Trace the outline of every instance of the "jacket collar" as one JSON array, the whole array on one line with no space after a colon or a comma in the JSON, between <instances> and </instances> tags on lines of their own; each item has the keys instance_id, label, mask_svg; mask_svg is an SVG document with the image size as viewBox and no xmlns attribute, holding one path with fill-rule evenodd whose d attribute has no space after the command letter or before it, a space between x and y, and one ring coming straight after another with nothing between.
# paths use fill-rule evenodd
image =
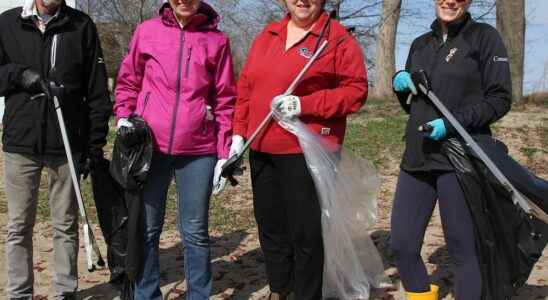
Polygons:
<instances>
[{"instance_id":1,"label":"jacket collar","mask_svg":"<svg viewBox=\"0 0 548 300\"><path fill-rule=\"evenodd\" d=\"M467 12L463 17L458 20L455 21L448 24L448 37L450 38L454 37L460 33L467 23L473 22L470 13ZM441 25L438 19L437 19L431 24L431 28L435 37L441 38L443 35Z\"/></svg>"},{"instance_id":2,"label":"jacket collar","mask_svg":"<svg viewBox=\"0 0 548 300\"><path fill-rule=\"evenodd\" d=\"M269 32L281 36L286 35L287 27L290 19L290 15L288 12L283 19L277 22L271 24L268 29ZM311 27L310 33L316 36L319 36L325 24L329 19L329 15L324 11L322 11L316 22L312 28Z\"/></svg>"},{"instance_id":3,"label":"jacket collar","mask_svg":"<svg viewBox=\"0 0 548 300\"><path fill-rule=\"evenodd\" d=\"M203 1L201 1L200 6L197 13L192 18L189 23L185 25L185 29L208 30L216 30L220 21L220 17L216 11L209 5ZM161 6L159 14L160 14L162 22L167 26L174 27L179 27L179 24L168 1Z\"/></svg>"}]
</instances>

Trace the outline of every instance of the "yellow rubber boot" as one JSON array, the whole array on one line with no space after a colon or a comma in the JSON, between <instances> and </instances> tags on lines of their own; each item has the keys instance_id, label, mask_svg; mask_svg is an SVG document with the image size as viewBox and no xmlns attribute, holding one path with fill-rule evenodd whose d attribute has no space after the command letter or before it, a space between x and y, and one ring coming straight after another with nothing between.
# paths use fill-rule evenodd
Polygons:
<instances>
[{"instance_id":1,"label":"yellow rubber boot","mask_svg":"<svg viewBox=\"0 0 548 300\"><path fill-rule=\"evenodd\" d=\"M408 300L438 300L438 295L439 287L435 285L431 285L430 287L430 291L429 292L419 293L406 292L406 296Z\"/></svg>"}]
</instances>

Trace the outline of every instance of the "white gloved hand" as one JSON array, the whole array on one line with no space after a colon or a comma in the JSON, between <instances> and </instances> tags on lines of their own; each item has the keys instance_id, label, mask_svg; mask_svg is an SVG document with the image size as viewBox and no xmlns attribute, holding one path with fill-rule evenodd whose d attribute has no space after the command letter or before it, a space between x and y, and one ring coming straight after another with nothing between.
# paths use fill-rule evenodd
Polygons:
<instances>
[{"instance_id":1,"label":"white gloved hand","mask_svg":"<svg viewBox=\"0 0 548 300\"><path fill-rule=\"evenodd\" d=\"M243 147L245 143L245 141L243 137L239 135L233 135L232 137L232 141L229 153L229 158L235 155L240 154L243 149Z\"/></svg>"},{"instance_id":2,"label":"white gloved hand","mask_svg":"<svg viewBox=\"0 0 548 300\"><path fill-rule=\"evenodd\" d=\"M301 113L301 105L299 97L292 95L281 95L274 97L271 103L271 108L273 112L275 117L279 120L289 120L300 115Z\"/></svg>"},{"instance_id":3,"label":"white gloved hand","mask_svg":"<svg viewBox=\"0 0 548 300\"><path fill-rule=\"evenodd\" d=\"M214 170L213 187L212 194L217 195L221 193L224 189L226 185L227 178L221 176L222 168L227 159L220 159L217 163ZM229 158L235 155L238 155L242 150L245 143L244 138L238 135L232 135L232 141L229 153Z\"/></svg>"},{"instance_id":4,"label":"white gloved hand","mask_svg":"<svg viewBox=\"0 0 548 300\"><path fill-rule=\"evenodd\" d=\"M128 119L124 118L120 118L117 123L116 129L120 129L120 127L125 127L132 128L133 126L133 125Z\"/></svg>"},{"instance_id":5,"label":"white gloved hand","mask_svg":"<svg viewBox=\"0 0 548 300\"><path fill-rule=\"evenodd\" d=\"M212 193L213 195L217 195L221 193L224 189L226 182L227 179L221 176L222 168L222 167L227 160L225 159L219 159L216 164L216 165L214 169L213 184Z\"/></svg>"}]
</instances>

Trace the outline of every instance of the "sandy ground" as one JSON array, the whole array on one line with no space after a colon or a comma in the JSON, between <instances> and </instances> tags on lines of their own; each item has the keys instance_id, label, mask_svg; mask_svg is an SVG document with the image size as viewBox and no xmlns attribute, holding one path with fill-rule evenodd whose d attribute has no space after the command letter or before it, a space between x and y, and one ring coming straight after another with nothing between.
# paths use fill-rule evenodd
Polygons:
<instances>
[{"instance_id":1,"label":"sandy ground","mask_svg":"<svg viewBox=\"0 0 548 300\"><path fill-rule=\"evenodd\" d=\"M268 293L268 287L265 280L263 260L258 243L256 231L252 229L247 231L238 231L224 235L212 231L212 251L214 279L212 299L260 299ZM497 127L496 134L510 146L512 155L542 177L548 179L548 154L541 151L526 157L519 148L524 145L544 149L548 149L535 134L528 134L538 126L547 127L548 109L539 111L510 113ZM373 299L404 299L400 282L388 247L390 210L397 173L397 161L392 166L380 171L383 181L381 189L379 205L379 221L370 233L385 261L386 275L390 277L397 289L390 291L373 291ZM422 254L432 280L441 286L441 299L453 299L452 288L452 263L445 246L437 208L427 231ZM165 299L185 299L184 262L182 248L177 231L169 230L162 233L160 249L162 289ZM50 289L52 265L51 225L47 222L36 224L34 231L34 254L35 288L36 298L47 299ZM116 299L117 292L107 283L109 275L108 269L101 269L89 274L86 269L83 244L81 247L79 265L79 299ZM514 299L528 300L539 299L548 299L548 249L536 266L526 286L522 288ZM235 188L229 188L224 192L230 195L227 207L239 210L251 210L248 172L240 186ZM5 298L5 284L7 277L5 266L4 244L6 236L6 215L0 213L0 298ZM102 249L102 254L106 253L101 233L95 225L95 234ZM524 127L526 132L518 134Z\"/></svg>"}]
</instances>

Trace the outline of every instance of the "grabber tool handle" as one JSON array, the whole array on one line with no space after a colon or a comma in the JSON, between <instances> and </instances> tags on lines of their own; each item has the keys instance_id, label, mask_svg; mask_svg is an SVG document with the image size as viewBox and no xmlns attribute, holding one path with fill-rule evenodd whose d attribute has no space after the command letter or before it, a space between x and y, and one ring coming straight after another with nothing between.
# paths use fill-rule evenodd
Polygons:
<instances>
[{"instance_id":1,"label":"grabber tool handle","mask_svg":"<svg viewBox=\"0 0 548 300\"><path fill-rule=\"evenodd\" d=\"M241 151L237 154L230 158L225 163L222 167L222 176L228 178L233 186L238 184L237 180L232 176L233 172L241 163L241 159L243 158L243 154L246 152L250 145L254 140L270 122L273 116L272 109L268 114L262 121L257 128L249 138L244 145ZM328 45L328 41L325 40L296 77L288 88L283 95L291 95L294 91L303 78L306 73L317 59L323 51Z\"/></svg>"},{"instance_id":2,"label":"grabber tool handle","mask_svg":"<svg viewBox=\"0 0 548 300\"><path fill-rule=\"evenodd\" d=\"M51 82L50 88L53 100L54 106L57 116L69 167L72 182L75 192L79 209L80 215L84 224L83 228L84 232L84 242L86 253L88 271L92 272L95 268L92 259L92 252L95 252L98 259L97 263L100 267L104 265L104 260L103 260L96 242L87 216L79 184L76 170L69 141L63 116L58 97L63 94L63 86L58 86Z\"/></svg>"}]
</instances>

